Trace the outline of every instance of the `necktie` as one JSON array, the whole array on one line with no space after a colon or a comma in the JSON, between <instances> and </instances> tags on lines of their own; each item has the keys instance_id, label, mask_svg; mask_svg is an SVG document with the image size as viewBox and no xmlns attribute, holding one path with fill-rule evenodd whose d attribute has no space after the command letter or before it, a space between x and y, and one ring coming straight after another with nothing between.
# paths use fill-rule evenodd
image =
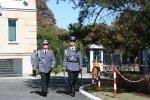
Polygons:
<instances>
[{"instance_id":1,"label":"necktie","mask_svg":"<svg viewBox=\"0 0 150 100\"><path fill-rule=\"evenodd\" d=\"M75 52L74 48L72 46L72 51Z\"/></svg>"},{"instance_id":2,"label":"necktie","mask_svg":"<svg viewBox=\"0 0 150 100\"><path fill-rule=\"evenodd\" d=\"M45 52L45 56L46 54L46 49L44 50Z\"/></svg>"}]
</instances>

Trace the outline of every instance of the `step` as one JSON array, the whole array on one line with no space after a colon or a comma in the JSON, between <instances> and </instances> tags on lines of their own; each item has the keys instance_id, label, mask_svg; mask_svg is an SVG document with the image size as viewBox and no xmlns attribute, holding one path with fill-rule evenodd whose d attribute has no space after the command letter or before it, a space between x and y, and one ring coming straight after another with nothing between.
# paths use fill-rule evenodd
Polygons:
<instances>
[{"instance_id":1,"label":"step","mask_svg":"<svg viewBox=\"0 0 150 100\"><path fill-rule=\"evenodd\" d=\"M0 75L3 74L14 74L16 73L12 71L6 72L8 71L4 72L5 71L1 72L0 71Z\"/></svg>"},{"instance_id":2,"label":"step","mask_svg":"<svg viewBox=\"0 0 150 100\"><path fill-rule=\"evenodd\" d=\"M1 65L5 64L10 65L14 64L13 63L7 62L0 62Z\"/></svg>"},{"instance_id":3,"label":"step","mask_svg":"<svg viewBox=\"0 0 150 100\"><path fill-rule=\"evenodd\" d=\"M11 74L0 74L0 77L19 77L23 75L21 74L17 74L13 73Z\"/></svg>"},{"instance_id":4,"label":"step","mask_svg":"<svg viewBox=\"0 0 150 100\"><path fill-rule=\"evenodd\" d=\"M10 62L0 62L0 64L13 64Z\"/></svg>"},{"instance_id":5,"label":"step","mask_svg":"<svg viewBox=\"0 0 150 100\"><path fill-rule=\"evenodd\" d=\"M12 64L2 63L0 63L0 66L12 66Z\"/></svg>"},{"instance_id":6,"label":"step","mask_svg":"<svg viewBox=\"0 0 150 100\"><path fill-rule=\"evenodd\" d=\"M13 69L0 69L0 72L13 72Z\"/></svg>"},{"instance_id":7,"label":"step","mask_svg":"<svg viewBox=\"0 0 150 100\"><path fill-rule=\"evenodd\" d=\"M8 63L12 63L12 61L8 60L0 60L0 63L7 62Z\"/></svg>"},{"instance_id":8,"label":"step","mask_svg":"<svg viewBox=\"0 0 150 100\"><path fill-rule=\"evenodd\" d=\"M0 62L0 64L12 64L12 62Z\"/></svg>"},{"instance_id":9,"label":"step","mask_svg":"<svg viewBox=\"0 0 150 100\"><path fill-rule=\"evenodd\" d=\"M0 67L0 70L7 69L13 69L13 67Z\"/></svg>"},{"instance_id":10,"label":"step","mask_svg":"<svg viewBox=\"0 0 150 100\"><path fill-rule=\"evenodd\" d=\"M2 63L0 63L0 66L12 66L12 64Z\"/></svg>"},{"instance_id":11,"label":"step","mask_svg":"<svg viewBox=\"0 0 150 100\"><path fill-rule=\"evenodd\" d=\"M0 65L0 67L14 67L12 65L8 65L4 64L5 65Z\"/></svg>"},{"instance_id":12,"label":"step","mask_svg":"<svg viewBox=\"0 0 150 100\"><path fill-rule=\"evenodd\" d=\"M0 72L0 77L13 77L22 76L22 74L18 74L12 71L13 72Z\"/></svg>"},{"instance_id":13,"label":"step","mask_svg":"<svg viewBox=\"0 0 150 100\"><path fill-rule=\"evenodd\" d=\"M0 67L0 71L2 69L13 69L13 67Z\"/></svg>"},{"instance_id":14,"label":"step","mask_svg":"<svg viewBox=\"0 0 150 100\"><path fill-rule=\"evenodd\" d=\"M0 65L0 68L12 68L14 66L6 65Z\"/></svg>"}]
</instances>

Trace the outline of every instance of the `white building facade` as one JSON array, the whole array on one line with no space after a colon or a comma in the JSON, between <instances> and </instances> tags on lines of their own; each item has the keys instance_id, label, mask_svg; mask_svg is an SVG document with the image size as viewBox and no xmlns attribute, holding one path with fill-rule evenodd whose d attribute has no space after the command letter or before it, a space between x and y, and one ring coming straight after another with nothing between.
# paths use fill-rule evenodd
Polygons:
<instances>
[{"instance_id":1,"label":"white building facade","mask_svg":"<svg viewBox=\"0 0 150 100\"><path fill-rule=\"evenodd\" d=\"M32 67L30 61L30 56L33 51L37 49L37 36L36 32L37 30L36 11L36 0L0 0L0 74L5 73L12 73L16 74L27 75L32 74Z\"/></svg>"}]
</instances>

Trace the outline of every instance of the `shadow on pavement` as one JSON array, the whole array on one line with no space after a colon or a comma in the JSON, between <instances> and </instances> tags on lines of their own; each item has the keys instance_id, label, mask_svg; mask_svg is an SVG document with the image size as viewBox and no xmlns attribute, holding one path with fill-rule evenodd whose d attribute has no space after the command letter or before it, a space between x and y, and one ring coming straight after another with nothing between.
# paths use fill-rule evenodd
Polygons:
<instances>
[{"instance_id":1,"label":"shadow on pavement","mask_svg":"<svg viewBox=\"0 0 150 100\"><path fill-rule=\"evenodd\" d=\"M50 77L49 84L49 91L55 91L57 93L62 94L69 95L68 88L69 86L67 85L65 80L64 77L52 77L54 76ZM41 86L41 80L39 79L29 79L25 81L25 85L29 87L30 89L31 87L31 90L34 90L29 93L35 93L41 96L41 90L40 92ZM78 93L79 89L79 88L82 84L82 79L84 84L88 84L91 83L91 79L85 79L85 78L83 79L79 78L76 85L76 90ZM68 83L68 78L67 81Z\"/></svg>"},{"instance_id":2,"label":"shadow on pavement","mask_svg":"<svg viewBox=\"0 0 150 100\"><path fill-rule=\"evenodd\" d=\"M37 95L43 96L41 91L33 91L29 92L32 93L39 94Z\"/></svg>"},{"instance_id":3,"label":"shadow on pavement","mask_svg":"<svg viewBox=\"0 0 150 100\"><path fill-rule=\"evenodd\" d=\"M69 95L69 92L66 90L58 90L54 92L61 94Z\"/></svg>"}]
</instances>

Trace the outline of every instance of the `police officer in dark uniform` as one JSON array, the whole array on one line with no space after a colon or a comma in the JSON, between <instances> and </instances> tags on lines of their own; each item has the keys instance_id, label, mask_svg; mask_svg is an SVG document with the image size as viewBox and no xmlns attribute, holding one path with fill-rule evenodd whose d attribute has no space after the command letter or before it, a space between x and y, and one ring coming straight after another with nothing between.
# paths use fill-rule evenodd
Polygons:
<instances>
[{"instance_id":1,"label":"police officer in dark uniform","mask_svg":"<svg viewBox=\"0 0 150 100\"><path fill-rule=\"evenodd\" d=\"M78 47L77 48L75 41L76 43L76 37L72 36L70 37L69 38L69 46L66 50L65 48L64 54L63 69L64 70L68 72L69 82L69 91L72 97L73 96L74 98L75 94L75 85L78 78L79 73L82 71L82 59L81 54Z\"/></svg>"},{"instance_id":2,"label":"police officer in dark uniform","mask_svg":"<svg viewBox=\"0 0 150 100\"><path fill-rule=\"evenodd\" d=\"M46 97L47 95L48 88L49 84L49 80L50 74L52 71L55 65L55 57L53 51L48 49L48 41L46 40L45 39L42 43L42 47L44 47L36 52L36 54L34 51L34 55L31 57L31 61L33 68L33 70L37 70L38 69L40 73L41 79L41 85L42 91L42 95Z\"/></svg>"}]
</instances>

